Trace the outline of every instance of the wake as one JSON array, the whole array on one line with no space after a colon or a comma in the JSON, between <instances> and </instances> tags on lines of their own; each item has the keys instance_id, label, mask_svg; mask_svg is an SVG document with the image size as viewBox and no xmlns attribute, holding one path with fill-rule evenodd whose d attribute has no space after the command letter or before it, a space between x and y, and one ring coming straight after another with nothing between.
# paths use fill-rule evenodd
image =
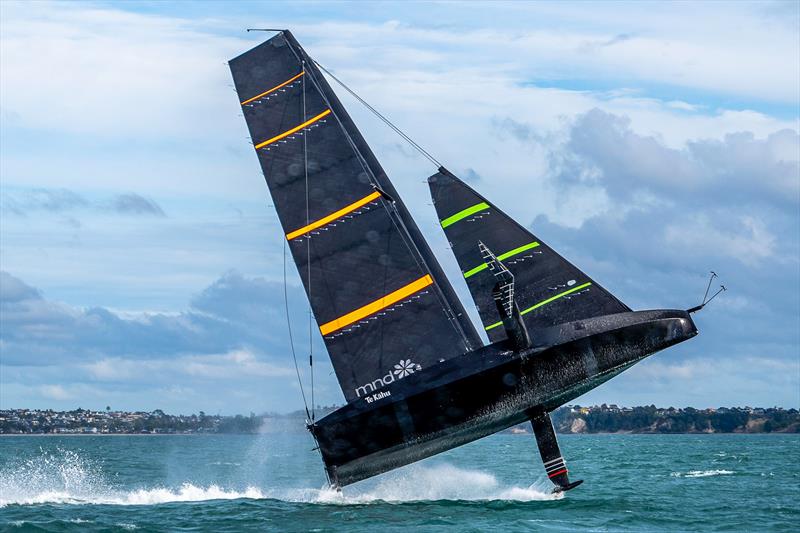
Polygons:
<instances>
[{"instance_id":1,"label":"wake","mask_svg":"<svg viewBox=\"0 0 800 533\"><path fill-rule=\"evenodd\" d=\"M382 476L370 486L359 486L347 487L341 492L329 489L287 494L289 501L308 501L313 503L358 504L377 502L390 502L395 503L444 500L483 501L501 500L508 501L544 501L564 498L564 493L553 494L550 481L543 481L527 487L504 486L491 473L461 469L451 465L442 464L435 466L414 465Z\"/></svg>"},{"instance_id":2,"label":"wake","mask_svg":"<svg viewBox=\"0 0 800 533\"><path fill-rule=\"evenodd\" d=\"M731 475L736 473L734 471L728 470L714 469L716 470L709 470L703 471L695 470L684 473L676 472L671 473L671 477L697 478L704 477L710 477L724 475Z\"/></svg>"},{"instance_id":3,"label":"wake","mask_svg":"<svg viewBox=\"0 0 800 533\"><path fill-rule=\"evenodd\" d=\"M264 488L253 486L234 488L211 484L203 486L187 482L171 487L156 486L126 490L114 487L107 479L98 465L69 450L57 450L5 467L0 473L0 507L16 505L66 504L135 506L188 502L247 499L256 500L270 499L296 503L349 505L388 502L396 503L447 500L486 501L498 500L511 501L545 501L563 498L563 494L551 494L551 484L545 480L528 487L505 486L490 473L462 469L446 464L431 466L414 465L371 481L346 488L341 492L325 488Z\"/></svg>"}]
</instances>

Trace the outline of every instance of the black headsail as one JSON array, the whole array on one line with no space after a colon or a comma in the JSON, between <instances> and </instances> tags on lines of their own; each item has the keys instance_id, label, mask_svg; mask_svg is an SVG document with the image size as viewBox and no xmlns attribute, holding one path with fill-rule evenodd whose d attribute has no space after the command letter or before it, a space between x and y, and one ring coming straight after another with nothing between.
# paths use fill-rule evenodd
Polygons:
<instances>
[{"instance_id":1,"label":"black headsail","mask_svg":"<svg viewBox=\"0 0 800 533\"><path fill-rule=\"evenodd\" d=\"M494 343L507 337L492 294L496 282L481 252L480 245L487 246L514 276L515 298L525 324L535 338L534 329L590 317L630 311L627 306L499 209L444 168L428 179L437 213L476 305L488 336Z\"/></svg>"},{"instance_id":2,"label":"black headsail","mask_svg":"<svg viewBox=\"0 0 800 533\"><path fill-rule=\"evenodd\" d=\"M247 124L275 206L341 386L348 401L377 390L383 385L480 346L480 339L422 235L369 147L314 63L287 30L229 62Z\"/></svg>"}]
</instances>

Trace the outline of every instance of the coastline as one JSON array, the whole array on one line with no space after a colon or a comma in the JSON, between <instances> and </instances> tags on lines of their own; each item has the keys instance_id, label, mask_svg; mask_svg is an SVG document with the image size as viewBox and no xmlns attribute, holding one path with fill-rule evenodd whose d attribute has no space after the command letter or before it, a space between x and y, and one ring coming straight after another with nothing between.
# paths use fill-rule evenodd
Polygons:
<instances>
[{"instance_id":1,"label":"coastline","mask_svg":"<svg viewBox=\"0 0 800 533\"><path fill-rule=\"evenodd\" d=\"M265 432L263 433L141 433L19 433L15 434L9 433L0 433L0 439L11 437L118 437L122 436L133 437L173 437L177 436L186 437L235 436L260 436L278 433L286 434L299 432ZM561 436L626 435L659 436L682 435L708 436L725 435L795 435L799 433L786 431L758 432L675 432L669 433L655 432L618 431L613 432L557 433ZM528 437L532 436L532 432L512 432L506 430L496 433L496 435L504 435Z\"/></svg>"}]
</instances>

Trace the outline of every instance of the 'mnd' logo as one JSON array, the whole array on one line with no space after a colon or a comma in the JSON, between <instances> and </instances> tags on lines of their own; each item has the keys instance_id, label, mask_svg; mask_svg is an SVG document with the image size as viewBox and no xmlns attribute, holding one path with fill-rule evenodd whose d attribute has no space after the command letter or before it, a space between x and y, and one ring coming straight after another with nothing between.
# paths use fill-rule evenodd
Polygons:
<instances>
[{"instance_id":1,"label":"'mnd' logo","mask_svg":"<svg viewBox=\"0 0 800 533\"><path fill-rule=\"evenodd\" d=\"M358 397L364 396L368 403L392 395L389 391L372 394L378 389L421 370L422 366L408 359L401 359L386 375L362 386L357 387L355 391Z\"/></svg>"}]
</instances>

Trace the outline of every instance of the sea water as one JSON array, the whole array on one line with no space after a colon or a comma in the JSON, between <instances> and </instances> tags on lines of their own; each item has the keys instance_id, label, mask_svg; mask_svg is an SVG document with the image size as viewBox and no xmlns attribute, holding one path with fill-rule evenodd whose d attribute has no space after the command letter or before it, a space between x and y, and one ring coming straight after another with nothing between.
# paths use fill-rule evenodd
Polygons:
<instances>
[{"instance_id":1,"label":"sea water","mask_svg":"<svg viewBox=\"0 0 800 533\"><path fill-rule=\"evenodd\" d=\"M7 531L82 531L107 530L168 531L367 531L372 532L411 531L800 531L800 435L571 435L559 437L572 479L585 479L585 484L566 494L552 494L531 435L496 435L405 468L345 488L341 493L325 489L320 459L309 436L298 433L267 432L259 435L89 436L0 436L0 529Z\"/></svg>"}]
</instances>

